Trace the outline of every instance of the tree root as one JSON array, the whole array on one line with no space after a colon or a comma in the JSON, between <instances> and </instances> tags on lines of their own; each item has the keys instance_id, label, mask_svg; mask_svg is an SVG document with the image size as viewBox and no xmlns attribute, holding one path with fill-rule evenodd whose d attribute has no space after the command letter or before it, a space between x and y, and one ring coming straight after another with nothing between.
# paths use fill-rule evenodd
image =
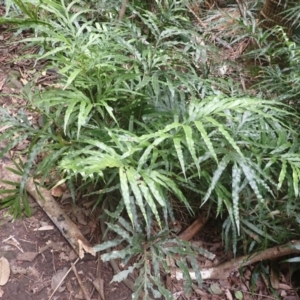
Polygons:
<instances>
[{"instance_id":1,"label":"tree root","mask_svg":"<svg viewBox=\"0 0 300 300\"><path fill-rule=\"evenodd\" d=\"M203 227L206 223L208 219L208 218L203 215L205 214L201 215L186 229L180 234L179 235L178 237L183 240L188 241L192 239Z\"/></svg>"},{"instance_id":2,"label":"tree root","mask_svg":"<svg viewBox=\"0 0 300 300\"><path fill-rule=\"evenodd\" d=\"M83 259L84 251L89 253L95 256L95 252L91 244L89 243L76 226L60 207L52 196L50 191L44 188L40 187L36 184L32 178L29 178L26 183L26 189L40 206L52 221L57 227L61 233L67 240L79 257Z\"/></svg>"},{"instance_id":3,"label":"tree root","mask_svg":"<svg viewBox=\"0 0 300 300\"><path fill-rule=\"evenodd\" d=\"M260 261L272 259L296 253L300 253L300 240L293 240L283 245L277 246L267 249L263 251L256 252L252 254L243 256L229 261L215 267L207 269L202 269L200 273L201 273L202 279L225 279L229 277L231 272L235 271L242 267L250 265ZM183 279L183 274L180 269L176 269L171 272L171 277L179 280ZM194 271L189 271L190 275L193 280L197 279Z\"/></svg>"},{"instance_id":4,"label":"tree root","mask_svg":"<svg viewBox=\"0 0 300 300\"><path fill-rule=\"evenodd\" d=\"M122 3L121 10L120 8L118 19L120 21L122 21L125 15L126 10L128 3L129 0L123 0Z\"/></svg>"}]
</instances>

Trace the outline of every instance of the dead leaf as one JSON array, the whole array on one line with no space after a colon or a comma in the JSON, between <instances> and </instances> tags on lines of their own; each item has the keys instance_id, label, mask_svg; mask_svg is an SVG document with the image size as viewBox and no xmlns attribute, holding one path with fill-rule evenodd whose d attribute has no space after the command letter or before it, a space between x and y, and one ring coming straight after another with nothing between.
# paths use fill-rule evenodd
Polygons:
<instances>
[{"instance_id":1,"label":"dead leaf","mask_svg":"<svg viewBox=\"0 0 300 300\"><path fill-rule=\"evenodd\" d=\"M286 290L290 290L293 288L291 286L286 284L280 283L279 286L280 289Z\"/></svg>"},{"instance_id":2,"label":"dead leaf","mask_svg":"<svg viewBox=\"0 0 300 300\"><path fill-rule=\"evenodd\" d=\"M184 294L184 291L180 291L173 293L173 296L175 299L179 299L180 296Z\"/></svg>"},{"instance_id":3,"label":"dead leaf","mask_svg":"<svg viewBox=\"0 0 300 300\"><path fill-rule=\"evenodd\" d=\"M78 223L82 225L87 225L87 222L83 213L82 209L78 208L80 207L75 207L72 212L74 216L75 216Z\"/></svg>"},{"instance_id":4,"label":"dead leaf","mask_svg":"<svg viewBox=\"0 0 300 300\"><path fill-rule=\"evenodd\" d=\"M226 289L225 291L225 295L227 299L228 300L233 300L232 294L231 293L229 289Z\"/></svg>"},{"instance_id":5,"label":"dead leaf","mask_svg":"<svg viewBox=\"0 0 300 300\"><path fill-rule=\"evenodd\" d=\"M211 300L224 300L224 298L218 295L212 295L210 299Z\"/></svg>"},{"instance_id":6,"label":"dead leaf","mask_svg":"<svg viewBox=\"0 0 300 300\"><path fill-rule=\"evenodd\" d=\"M94 286L98 292L102 299L105 299L104 292L104 282L102 278L99 277L97 278L92 282Z\"/></svg>"},{"instance_id":7,"label":"dead leaf","mask_svg":"<svg viewBox=\"0 0 300 300\"><path fill-rule=\"evenodd\" d=\"M278 272L277 272L272 268L271 267L270 277L270 281L271 285L274 289L278 289L279 287L279 276Z\"/></svg>"},{"instance_id":8,"label":"dead leaf","mask_svg":"<svg viewBox=\"0 0 300 300\"><path fill-rule=\"evenodd\" d=\"M209 289L209 290L212 294L219 295L223 293L222 289L221 289L219 284L214 283L214 284L211 285Z\"/></svg>"},{"instance_id":9,"label":"dead leaf","mask_svg":"<svg viewBox=\"0 0 300 300\"><path fill-rule=\"evenodd\" d=\"M69 261L69 256L64 253L65 252L60 252L59 257L60 260L63 261L61 260Z\"/></svg>"},{"instance_id":10,"label":"dead leaf","mask_svg":"<svg viewBox=\"0 0 300 300\"><path fill-rule=\"evenodd\" d=\"M68 291L71 295L75 294L74 288L73 288L71 280L68 280L66 283L66 287Z\"/></svg>"},{"instance_id":11,"label":"dead leaf","mask_svg":"<svg viewBox=\"0 0 300 300\"><path fill-rule=\"evenodd\" d=\"M65 191L63 195L62 196L60 201L62 202L60 203L64 203L67 199L71 199L72 202L72 196L70 192L69 191Z\"/></svg>"},{"instance_id":12,"label":"dead leaf","mask_svg":"<svg viewBox=\"0 0 300 300\"><path fill-rule=\"evenodd\" d=\"M14 149L16 151L22 151L28 148L29 146L29 141L25 140L26 141L23 141L17 145Z\"/></svg>"},{"instance_id":13,"label":"dead leaf","mask_svg":"<svg viewBox=\"0 0 300 300\"><path fill-rule=\"evenodd\" d=\"M22 78L19 80L23 83L24 87L28 82L26 79Z\"/></svg>"},{"instance_id":14,"label":"dead leaf","mask_svg":"<svg viewBox=\"0 0 300 300\"><path fill-rule=\"evenodd\" d=\"M15 236L10 235L12 236L10 236L6 239L2 241L4 242L11 245L15 246L17 248L22 252L24 252L22 248L20 247L20 243L13 237Z\"/></svg>"},{"instance_id":15,"label":"dead leaf","mask_svg":"<svg viewBox=\"0 0 300 300\"><path fill-rule=\"evenodd\" d=\"M229 289L231 286L228 280L229 279L222 279L224 280L219 280L219 283L222 288L224 288Z\"/></svg>"},{"instance_id":16,"label":"dead leaf","mask_svg":"<svg viewBox=\"0 0 300 300\"><path fill-rule=\"evenodd\" d=\"M71 250L69 254L69 261L73 261L78 257L74 250Z\"/></svg>"},{"instance_id":17,"label":"dead leaf","mask_svg":"<svg viewBox=\"0 0 300 300\"><path fill-rule=\"evenodd\" d=\"M18 274L25 275L27 274L27 269L13 265L11 266L11 270L14 275Z\"/></svg>"},{"instance_id":18,"label":"dead leaf","mask_svg":"<svg viewBox=\"0 0 300 300\"><path fill-rule=\"evenodd\" d=\"M0 297L1 299L4 293L3 289L0 287Z\"/></svg>"},{"instance_id":19,"label":"dead leaf","mask_svg":"<svg viewBox=\"0 0 300 300\"><path fill-rule=\"evenodd\" d=\"M282 290L280 294L281 297L283 298L287 296L287 292L284 290Z\"/></svg>"},{"instance_id":20,"label":"dead leaf","mask_svg":"<svg viewBox=\"0 0 300 300\"><path fill-rule=\"evenodd\" d=\"M8 261L5 257L1 257L0 260L0 286L2 286L6 284L9 278L10 274L10 266Z\"/></svg>"},{"instance_id":21,"label":"dead leaf","mask_svg":"<svg viewBox=\"0 0 300 300\"><path fill-rule=\"evenodd\" d=\"M57 273L53 275L51 282L51 286L52 290L55 290L58 285L60 285L64 277L67 273L68 272L68 268L66 267L58 271L57 272ZM63 292L65 289L65 287L60 287L56 290L59 292Z\"/></svg>"},{"instance_id":22,"label":"dead leaf","mask_svg":"<svg viewBox=\"0 0 300 300\"><path fill-rule=\"evenodd\" d=\"M58 197L58 198L62 197L62 196L64 192L64 190L59 186L55 186L57 187L54 187L51 191L52 196L54 197Z\"/></svg>"},{"instance_id":23,"label":"dead leaf","mask_svg":"<svg viewBox=\"0 0 300 300\"><path fill-rule=\"evenodd\" d=\"M199 288L195 288L194 290L197 295L201 296L201 299L205 299L202 297L208 297L208 295L205 290Z\"/></svg>"},{"instance_id":24,"label":"dead leaf","mask_svg":"<svg viewBox=\"0 0 300 300\"><path fill-rule=\"evenodd\" d=\"M28 269L27 269L29 274L33 275L34 277L38 279L40 278L40 274L36 268L34 267L30 267L32 266L28 267Z\"/></svg>"},{"instance_id":25,"label":"dead leaf","mask_svg":"<svg viewBox=\"0 0 300 300\"><path fill-rule=\"evenodd\" d=\"M26 252L22 253L18 253L17 258L15 259L22 261L27 261L31 262L36 258L39 253L37 252Z\"/></svg>"},{"instance_id":26,"label":"dead leaf","mask_svg":"<svg viewBox=\"0 0 300 300\"><path fill-rule=\"evenodd\" d=\"M84 252L86 252L92 254L94 257L96 254L96 253L93 247L91 247L87 245L82 241L79 239L78 238L79 253L79 257L82 259L84 256Z\"/></svg>"},{"instance_id":27,"label":"dead leaf","mask_svg":"<svg viewBox=\"0 0 300 300\"><path fill-rule=\"evenodd\" d=\"M56 251L63 251L62 243L57 243L50 240L46 242L47 246Z\"/></svg>"}]
</instances>

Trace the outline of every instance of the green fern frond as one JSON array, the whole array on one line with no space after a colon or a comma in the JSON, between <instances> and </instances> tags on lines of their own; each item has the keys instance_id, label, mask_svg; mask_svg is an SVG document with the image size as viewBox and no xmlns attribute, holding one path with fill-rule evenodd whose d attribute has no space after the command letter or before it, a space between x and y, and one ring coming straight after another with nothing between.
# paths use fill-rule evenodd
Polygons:
<instances>
[{"instance_id":1,"label":"green fern frond","mask_svg":"<svg viewBox=\"0 0 300 300\"><path fill-rule=\"evenodd\" d=\"M185 134L186 144L187 142L187 148L188 148L192 158L198 171L198 174L200 178L200 167L198 163L197 162L197 157L195 149L195 145L193 137L192 129L190 126L184 125L182 126Z\"/></svg>"},{"instance_id":2,"label":"green fern frond","mask_svg":"<svg viewBox=\"0 0 300 300\"><path fill-rule=\"evenodd\" d=\"M194 122L204 141L209 151L212 156L216 161L218 164L218 160L217 155L216 155L214 146L210 138L209 137L208 133L206 131L204 126L202 122L198 121L196 121Z\"/></svg>"},{"instance_id":3,"label":"green fern frond","mask_svg":"<svg viewBox=\"0 0 300 300\"><path fill-rule=\"evenodd\" d=\"M218 182L224 171L228 165L230 161L230 156L226 155L225 155L219 163L217 168L214 172L210 185L202 201L202 205L206 203L206 202L209 198L212 192L215 188Z\"/></svg>"},{"instance_id":4,"label":"green fern frond","mask_svg":"<svg viewBox=\"0 0 300 300\"><path fill-rule=\"evenodd\" d=\"M146 184L142 181L139 186L140 189L142 194L145 199L147 204L150 208L155 217L160 227L161 229L162 227L162 225L160 216L158 211L157 206L150 191L150 190Z\"/></svg>"},{"instance_id":5,"label":"green fern frond","mask_svg":"<svg viewBox=\"0 0 300 300\"><path fill-rule=\"evenodd\" d=\"M291 165L292 171L293 182L295 197L298 197L299 193L299 180L300 172L299 168L298 168L293 165Z\"/></svg>"},{"instance_id":6,"label":"green fern frond","mask_svg":"<svg viewBox=\"0 0 300 300\"><path fill-rule=\"evenodd\" d=\"M130 197L130 191L126 174L126 170L124 167L120 167L122 168L119 168L119 173L120 183L121 193L125 204L126 210L130 219L133 225L133 214L131 209L132 205L131 200L132 202L132 197Z\"/></svg>"},{"instance_id":7,"label":"green fern frond","mask_svg":"<svg viewBox=\"0 0 300 300\"><path fill-rule=\"evenodd\" d=\"M239 207L239 199L240 201L239 193L241 177L241 170L236 163L235 163L232 168L232 194L233 208L233 212L237 229L238 235L240 232Z\"/></svg>"},{"instance_id":8,"label":"green fern frond","mask_svg":"<svg viewBox=\"0 0 300 300\"><path fill-rule=\"evenodd\" d=\"M254 172L252 168L247 164L246 163L241 161L239 164L244 174L248 181L256 196L259 201L263 203L264 202L264 198L261 193L260 190L258 182L259 182L259 178Z\"/></svg>"},{"instance_id":9,"label":"green fern frond","mask_svg":"<svg viewBox=\"0 0 300 300\"><path fill-rule=\"evenodd\" d=\"M181 146L181 141L182 139L178 137L179 138L173 138L173 141L174 145L177 155L178 159L180 163L183 174L186 179L185 163L183 153Z\"/></svg>"},{"instance_id":10,"label":"green fern frond","mask_svg":"<svg viewBox=\"0 0 300 300\"><path fill-rule=\"evenodd\" d=\"M126 171L127 178L136 201L141 211L145 221L148 223L148 221L145 208L145 204L143 200L143 196L141 191L139 187L139 180L142 180L141 176L136 170L132 168L128 168Z\"/></svg>"},{"instance_id":11,"label":"green fern frond","mask_svg":"<svg viewBox=\"0 0 300 300\"><path fill-rule=\"evenodd\" d=\"M259 235L263 237L265 237L270 240L276 243L278 243L271 235L267 234L266 233L266 232L262 230L253 224L251 223L247 220L241 219L241 223L246 226L251 230Z\"/></svg>"}]
</instances>

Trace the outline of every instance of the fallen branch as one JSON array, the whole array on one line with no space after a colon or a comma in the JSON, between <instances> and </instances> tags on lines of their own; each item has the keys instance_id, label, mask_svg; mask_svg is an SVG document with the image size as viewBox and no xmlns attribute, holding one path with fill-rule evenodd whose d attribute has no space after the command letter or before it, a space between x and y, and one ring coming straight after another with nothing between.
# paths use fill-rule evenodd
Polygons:
<instances>
[{"instance_id":1,"label":"fallen branch","mask_svg":"<svg viewBox=\"0 0 300 300\"><path fill-rule=\"evenodd\" d=\"M250 255L246 255L239 258L233 259L227 262L215 267L201 270L202 279L225 279L229 277L232 272L237 270L242 267L250 265L260 261L272 259L296 253L300 253L300 240L294 240L282 245L273 247L260 252L256 252ZM184 279L183 274L181 270L176 268L174 271L172 271L171 277L179 280ZM190 271L190 275L193 280L196 280L195 272Z\"/></svg>"},{"instance_id":2,"label":"fallen branch","mask_svg":"<svg viewBox=\"0 0 300 300\"><path fill-rule=\"evenodd\" d=\"M31 178L26 181L26 189L41 207L56 226L69 243L81 259L84 255L84 251L89 253L95 256L95 252L91 244L89 243L76 226L60 207L52 196L50 191L44 188L40 187Z\"/></svg>"},{"instance_id":3,"label":"fallen branch","mask_svg":"<svg viewBox=\"0 0 300 300\"><path fill-rule=\"evenodd\" d=\"M124 17L128 3L129 0L123 0L122 3L121 10L120 8L118 19L120 21L122 21Z\"/></svg>"},{"instance_id":4,"label":"fallen branch","mask_svg":"<svg viewBox=\"0 0 300 300\"><path fill-rule=\"evenodd\" d=\"M206 223L208 219L208 218L203 215L200 215L187 229L180 234L179 235L178 237L183 240L188 241L192 239L203 227Z\"/></svg>"}]
</instances>

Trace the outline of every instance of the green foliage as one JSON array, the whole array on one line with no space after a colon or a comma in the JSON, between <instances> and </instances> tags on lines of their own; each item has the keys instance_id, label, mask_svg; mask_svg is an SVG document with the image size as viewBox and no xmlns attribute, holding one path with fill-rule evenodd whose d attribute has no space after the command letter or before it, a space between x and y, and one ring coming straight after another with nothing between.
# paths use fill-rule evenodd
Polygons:
<instances>
[{"instance_id":1,"label":"green foliage","mask_svg":"<svg viewBox=\"0 0 300 300\"><path fill-rule=\"evenodd\" d=\"M158 298L162 297L165 299L174 299L171 292L164 287L162 278L162 274L169 274L176 266L180 268L186 280L185 288L187 293L189 293L192 282L189 271L189 266L192 266L197 278L198 285L202 283L199 267L197 262L195 256L199 254L209 257L213 255L205 250L191 245L187 242L171 236L170 230L167 227L154 233L147 237L144 232L142 226L138 228L133 228L130 223L120 216L121 210L119 210L119 214L112 214L108 212L106 213L114 218L107 224L108 228L118 236L118 238L94 246L95 251L100 251L109 250L100 256L104 262L114 259L121 259L125 266L130 262L136 261L113 277L112 281L121 281L128 277L135 270L139 270L139 276L135 283L136 291L132 296L133 299L140 299L140 295L145 299ZM110 251L109 248L123 245L122 250L116 251ZM138 254L138 261L136 258Z\"/></svg>"},{"instance_id":2,"label":"green foliage","mask_svg":"<svg viewBox=\"0 0 300 300\"><path fill-rule=\"evenodd\" d=\"M22 193L20 193L20 184L12 181L6 180L1 180L1 182L12 187L11 189L0 189L1 201L1 208L9 208L7 212L11 214L16 218L24 214L27 216L30 216L31 212L28 200L27 194L26 192ZM20 171L13 169L8 169L12 172L17 174L18 175L22 176L22 173Z\"/></svg>"},{"instance_id":3,"label":"green foliage","mask_svg":"<svg viewBox=\"0 0 300 300\"><path fill-rule=\"evenodd\" d=\"M100 14L107 17L104 22L90 7L77 11L74 2L68 3L46 0L38 5L33 1L14 1L26 17L23 22L18 19L18 29L33 28L35 35L21 41L27 45L39 46L40 51L36 60L47 60L49 68L57 67L61 87L35 91L30 85L23 93L29 100L28 108L41 113L42 121L39 126L30 123L22 112L15 117L0 107L1 123L9 126L0 139L10 141L3 154L23 140L30 140L30 146L27 150L27 162L23 167L22 180L18 189L21 198L24 193L24 186L28 176L39 177L43 185L54 169L68 183L75 199L77 187L88 196L91 185L100 202L113 197L121 206L109 214L119 221L108 222L107 226L118 238L95 247L98 252L122 244L125 249L101 255L104 260L119 258L126 264L138 254L142 258L116 276L114 280L121 280L136 268L139 272L134 300L143 292L145 296L163 296L170 300L172 296L162 285L160 272L170 272L163 258L179 256L176 260L186 277L186 292L191 281L188 270L191 265L198 273L194 255L198 250L170 235L167 225L175 216L170 198L182 202L189 213L194 214L192 207L209 204L213 213L222 217L225 246L236 253L242 244L245 252L261 249L272 243L283 242L296 235L294 229L299 225L295 220L298 210L300 167L298 124L298 114L281 101L266 100L248 95L231 79L224 78L215 71L220 65L220 54L211 43L211 35L192 25L182 1L155 1L160 12L154 13L138 5L128 6L127 12L132 18L126 18L121 22L117 21L111 7L106 11L103 7ZM285 91L283 97L290 98L286 89L299 75L298 46L286 39L282 47L273 53L274 57L284 50L290 62L286 85L281 84L282 76L273 85L272 93ZM268 35L260 30L257 35L253 14L236 25L244 37L266 42ZM231 40L229 33L223 36L227 44L232 45L241 39ZM254 53L260 57L271 51L270 47ZM297 98L298 84L293 87L291 96ZM286 224L292 218L290 234L286 234ZM265 76L261 89L269 88L268 80ZM12 203L10 197L0 203L5 206ZM157 233L151 233L154 222L158 225ZM36 162L37 155L42 155L43 160ZM120 215L122 204L127 212Z\"/></svg>"},{"instance_id":4,"label":"green foliage","mask_svg":"<svg viewBox=\"0 0 300 300\"><path fill-rule=\"evenodd\" d=\"M270 33L272 36L276 36L279 42L275 43L269 48L267 53L270 59L273 63L263 68L261 74L261 80L258 86L263 89L276 96L276 98L282 101L295 104L296 109L298 109L298 100L300 91L299 89L300 77L299 73L300 59L300 44L290 40L287 35L281 27L275 27Z\"/></svg>"}]
</instances>

